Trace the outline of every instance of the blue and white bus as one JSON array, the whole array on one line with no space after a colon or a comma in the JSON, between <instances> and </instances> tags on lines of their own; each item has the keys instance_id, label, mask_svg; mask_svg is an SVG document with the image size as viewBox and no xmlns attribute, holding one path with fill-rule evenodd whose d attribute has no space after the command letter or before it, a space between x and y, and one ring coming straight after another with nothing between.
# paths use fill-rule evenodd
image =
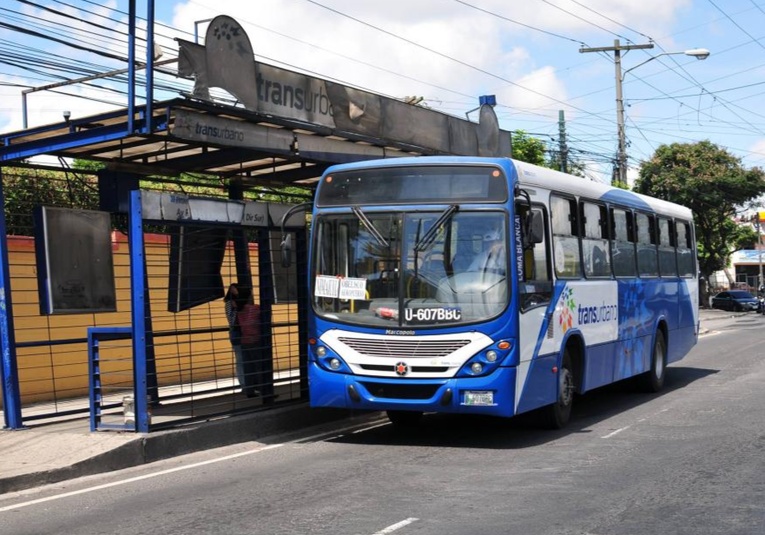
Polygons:
<instances>
[{"instance_id":1,"label":"blue and white bus","mask_svg":"<svg viewBox=\"0 0 765 535\"><path fill-rule=\"evenodd\" d=\"M636 375L646 391L658 391L664 383L666 365L683 358L698 340L698 287L693 216L685 207L510 159L467 157L418 157L380 160L334 166L323 174L314 201L310 248L309 381L311 406L386 411L393 424L412 425L426 412L481 414L509 417L537 409L548 426L559 429L569 421L574 395Z\"/></svg>"}]
</instances>

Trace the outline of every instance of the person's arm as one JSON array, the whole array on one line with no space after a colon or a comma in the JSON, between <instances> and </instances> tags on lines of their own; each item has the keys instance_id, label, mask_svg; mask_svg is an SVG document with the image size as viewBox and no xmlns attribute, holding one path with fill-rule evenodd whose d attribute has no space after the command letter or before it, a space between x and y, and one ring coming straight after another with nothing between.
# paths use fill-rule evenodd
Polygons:
<instances>
[{"instance_id":1,"label":"person's arm","mask_svg":"<svg viewBox=\"0 0 765 535\"><path fill-rule=\"evenodd\" d=\"M237 325L237 316L233 301L229 300L224 302L225 312L229 327L233 327Z\"/></svg>"}]
</instances>

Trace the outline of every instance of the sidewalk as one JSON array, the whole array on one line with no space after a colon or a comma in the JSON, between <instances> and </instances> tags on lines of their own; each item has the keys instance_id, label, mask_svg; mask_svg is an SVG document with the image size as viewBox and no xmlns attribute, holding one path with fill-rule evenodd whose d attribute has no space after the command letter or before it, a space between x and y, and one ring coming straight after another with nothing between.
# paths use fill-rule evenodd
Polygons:
<instances>
[{"instance_id":1,"label":"sidewalk","mask_svg":"<svg viewBox=\"0 0 765 535\"><path fill-rule=\"evenodd\" d=\"M349 417L351 412L328 409L311 409L305 401L241 415L213 419L173 429L142 434L115 431L91 432L89 418L83 418L32 427L16 431L0 430L0 494L79 477L138 465L197 451L253 440L323 424ZM707 334L716 322L740 314L704 308L700 313L700 334Z\"/></svg>"},{"instance_id":2,"label":"sidewalk","mask_svg":"<svg viewBox=\"0 0 765 535\"><path fill-rule=\"evenodd\" d=\"M721 309L704 308L699 311L700 326L699 333L700 335L707 334L712 329L713 329L717 321L738 317L745 315L753 315L759 317L763 317L761 314L753 312L735 312L720 310Z\"/></svg>"}]
</instances>

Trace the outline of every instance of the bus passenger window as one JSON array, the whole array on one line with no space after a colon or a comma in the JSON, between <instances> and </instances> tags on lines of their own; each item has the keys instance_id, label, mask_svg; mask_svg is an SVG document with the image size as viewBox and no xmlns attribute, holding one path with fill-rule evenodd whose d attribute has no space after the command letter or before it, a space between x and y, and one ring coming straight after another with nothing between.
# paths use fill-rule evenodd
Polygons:
<instances>
[{"instance_id":1,"label":"bus passenger window","mask_svg":"<svg viewBox=\"0 0 765 535\"><path fill-rule=\"evenodd\" d=\"M632 212L623 209L613 208L611 211L611 218L613 233L613 238L611 247L614 275L618 277L634 277L636 274L636 269L633 216Z\"/></svg>"},{"instance_id":2,"label":"bus passenger window","mask_svg":"<svg viewBox=\"0 0 765 535\"><path fill-rule=\"evenodd\" d=\"M524 250L523 255L523 280L519 282L520 298L520 306L522 311L541 305L549 304L552 294L552 283L550 269L550 252L547 243L547 229L545 228L541 242L533 244L531 248ZM546 220L543 210L539 208L532 208L533 211L539 213L542 217L542 221ZM526 212L519 210L522 220L526 219Z\"/></svg>"},{"instance_id":3,"label":"bus passenger window","mask_svg":"<svg viewBox=\"0 0 765 535\"><path fill-rule=\"evenodd\" d=\"M607 212L605 206L587 202L582 202L582 211L583 231L582 242L583 259L585 274L588 278L595 277L611 277L611 270L608 235Z\"/></svg>"},{"instance_id":4,"label":"bus passenger window","mask_svg":"<svg viewBox=\"0 0 765 535\"><path fill-rule=\"evenodd\" d=\"M581 269L577 212L576 200L552 196L551 205L555 272L558 277L569 278L581 278Z\"/></svg>"},{"instance_id":5,"label":"bus passenger window","mask_svg":"<svg viewBox=\"0 0 765 535\"><path fill-rule=\"evenodd\" d=\"M637 236L637 250L638 270L639 276L658 276L658 267L656 239L655 216L643 214L636 214Z\"/></svg>"},{"instance_id":6,"label":"bus passenger window","mask_svg":"<svg viewBox=\"0 0 765 535\"><path fill-rule=\"evenodd\" d=\"M690 224L676 220L676 234L678 270L681 277L694 277L696 273L695 264L693 253L691 233Z\"/></svg>"},{"instance_id":7,"label":"bus passenger window","mask_svg":"<svg viewBox=\"0 0 765 535\"><path fill-rule=\"evenodd\" d=\"M664 218L659 218L658 222L659 240L659 272L662 277L676 277L678 274L675 250L675 242L674 225L672 221Z\"/></svg>"}]
</instances>

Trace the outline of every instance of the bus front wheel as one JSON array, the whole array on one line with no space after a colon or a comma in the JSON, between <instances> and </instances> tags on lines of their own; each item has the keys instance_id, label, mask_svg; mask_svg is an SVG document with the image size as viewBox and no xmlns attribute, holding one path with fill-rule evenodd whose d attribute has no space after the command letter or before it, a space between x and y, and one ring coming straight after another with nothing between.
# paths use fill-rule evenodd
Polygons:
<instances>
[{"instance_id":1,"label":"bus front wheel","mask_svg":"<svg viewBox=\"0 0 765 535\"><path fill-rule=\"evenodd\" d=\"M651 365L650 370L639 377L641 390L648 393L655 393L660 391L663 387L665 376L667 346L663 331L657 330L651 360Z\"/></svg>"},{"instance_id":2,"label":"bus front wheel","mask_svg":"<svg viewBox=\"0 0 765 535\"><path fill-rule=\"evenodd\" d=\"M394 427L401 429L411 429L416 427L419 423L424 413L415 411L400 411L390 410L386 412L388 417Z\"/></svg>"},{"instance_id":3,"label":"bus front wheel","mask_svg":"<svg viewBox=\"0 0 765 535\"><path fill-rule=\"evenodd\" d=\"M569 350L565 348L561 365L558 374L558 398L556 402L544 408L543 413L544 423L545 427L552 429L561 429L567 424L570 418L573 403L575 388L575 382L573 369Z\"/></svg>"}]
</instances>

